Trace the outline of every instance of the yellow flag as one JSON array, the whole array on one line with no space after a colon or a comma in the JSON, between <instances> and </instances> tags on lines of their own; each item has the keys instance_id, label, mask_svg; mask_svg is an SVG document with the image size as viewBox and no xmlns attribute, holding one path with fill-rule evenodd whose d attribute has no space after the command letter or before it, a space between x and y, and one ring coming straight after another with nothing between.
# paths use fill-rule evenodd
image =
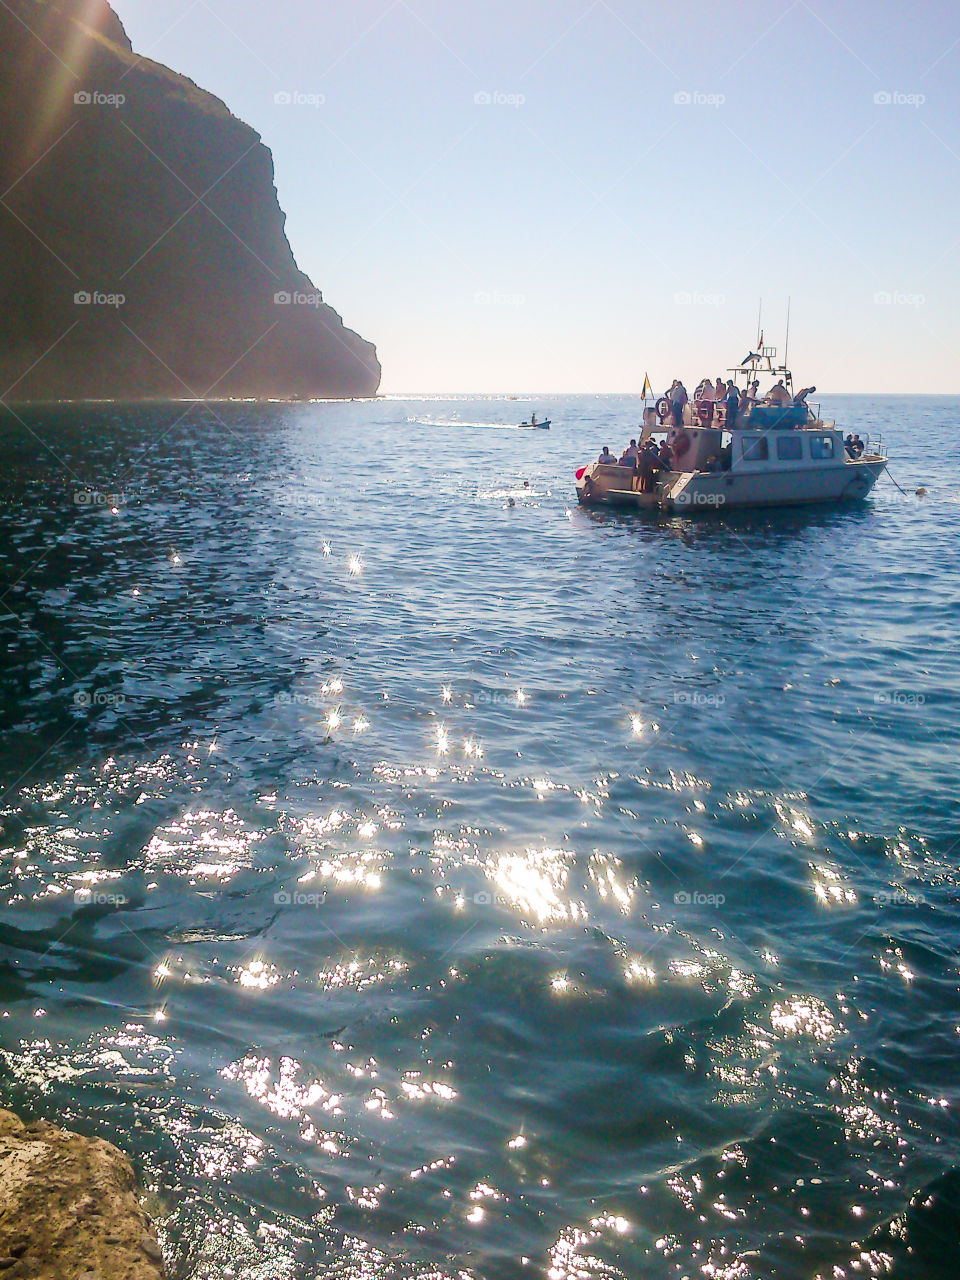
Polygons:
<instances>
[{"instance_id":1,"label":"yellow flag","mask_svg":"<svg viewBox=\"0 0 960 1280\"><path fill-rule=\"evenodd\" d=\"M649 375L645 373L645 375L642 393L642 398L646 399L652 395L652 387L650 382Z\"/></svg>"}]
</instances>

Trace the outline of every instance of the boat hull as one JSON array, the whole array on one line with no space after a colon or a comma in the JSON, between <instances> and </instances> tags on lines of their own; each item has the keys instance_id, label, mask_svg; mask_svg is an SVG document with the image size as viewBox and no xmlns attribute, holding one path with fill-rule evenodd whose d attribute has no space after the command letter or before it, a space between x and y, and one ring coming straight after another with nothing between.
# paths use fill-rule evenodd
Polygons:
<instances>
[{"instance_id":1,"label":"boat hull","mask_svg":"<svg viewBox=\"0 0 960 1280\"><path fill-rule=\"evenodd\" d=\"M836 465L792 471L693 473L670 472L658 480L654 490L645 493L634 490L632 474L625 468L595 466L587 469L577 483L578 501L584 506L669 511L687 514L753 507L773 507L861 501L868 496L887 465L885 457L869 457Z\"/></svg>"}]
</instances>

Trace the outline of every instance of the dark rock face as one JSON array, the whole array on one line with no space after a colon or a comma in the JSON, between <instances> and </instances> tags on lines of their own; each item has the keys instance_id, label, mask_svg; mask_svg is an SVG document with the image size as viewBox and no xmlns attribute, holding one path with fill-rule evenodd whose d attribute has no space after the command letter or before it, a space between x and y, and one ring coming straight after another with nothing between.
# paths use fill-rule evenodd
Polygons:
<instances>
[{"instance_id":1,"label":"dark rock face","mask_svg":"<svg viewBox=\"0 0 960 1280\"><path fill-rule=\"evenodd\" d=\"M345 326L293 260L273 182L273 159L257 133L185 77L134 54L121 22L105 0L6 0L0 7L0 397L9 401L98 398L365 396L375 394L381 377L375 349Z\"/></svg>"}]
</instances>

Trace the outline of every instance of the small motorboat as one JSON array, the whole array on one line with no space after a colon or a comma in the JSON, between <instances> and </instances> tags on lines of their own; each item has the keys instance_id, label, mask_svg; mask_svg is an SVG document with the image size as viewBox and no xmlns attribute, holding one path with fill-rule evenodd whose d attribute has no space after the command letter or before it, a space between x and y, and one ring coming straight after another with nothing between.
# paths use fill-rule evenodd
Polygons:
<instances>
[{"instance_id":1,"label":"small motorboat","mask_svg":"<svg viewBox=\"0 0 960 1280\"><path fill-rule=\"evenodd\" d=\"M551 420L537 421L535 419L531 421L518 424L518 429L550 429L551 425Z\"/></svg>"}]
</instances>

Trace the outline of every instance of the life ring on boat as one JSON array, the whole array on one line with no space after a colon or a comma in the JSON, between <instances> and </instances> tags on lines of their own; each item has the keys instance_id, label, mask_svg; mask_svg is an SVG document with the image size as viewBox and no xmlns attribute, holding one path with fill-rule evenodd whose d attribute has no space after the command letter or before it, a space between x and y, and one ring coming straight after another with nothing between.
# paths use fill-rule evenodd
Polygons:
<instances>
[{"instance_id":1,"label":"life ring on boat","mask_svg":"<svg viewBox=\"0 0 960 1280\"><path fill-rule=\"evenodd\" d=\"M691 444L691 440L688 434L683 431L679 431L670 442L673 459L680 459L689 451Z\"/></svg>"},{"instance_id":2,"label":"life ring on boat","mask_svg":"<svg viewBox=\"0 0 960 1280\"><path fill-rule=\"evenodd\" d=\"M670 403L666 397L661 397L656 403L655 409L659 420L662 423L671 411L672 407Z\"/></svg>"}]
</instances>

